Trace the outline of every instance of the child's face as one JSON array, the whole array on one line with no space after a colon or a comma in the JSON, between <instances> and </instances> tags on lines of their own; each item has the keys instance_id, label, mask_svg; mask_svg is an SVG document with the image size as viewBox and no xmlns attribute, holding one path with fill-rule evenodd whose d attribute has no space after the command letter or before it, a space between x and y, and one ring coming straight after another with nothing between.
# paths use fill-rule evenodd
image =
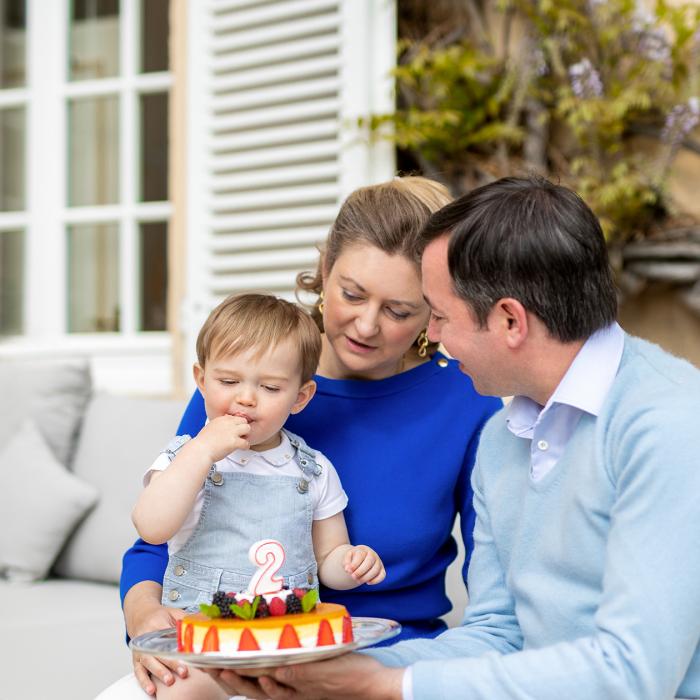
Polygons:
<instances>
[{"instance_id":1,"label":"child's face","mask_svg":"<svg viewBox=\"0 0 700 700\"><path fill-rule=\"evenodd\" d=\"M252 449L260 451L279 445L279 432L290 414L300 412L316 392L313 380L301 385L299 352L290 340L285 340L256 358L257 348L232 355L207 359L204 370L196 363L194 369L195 380L204 398L207 416L210 420L226 414L244 417L249 423L251 430L246 436Z\"/></svg>"}]
</instances>

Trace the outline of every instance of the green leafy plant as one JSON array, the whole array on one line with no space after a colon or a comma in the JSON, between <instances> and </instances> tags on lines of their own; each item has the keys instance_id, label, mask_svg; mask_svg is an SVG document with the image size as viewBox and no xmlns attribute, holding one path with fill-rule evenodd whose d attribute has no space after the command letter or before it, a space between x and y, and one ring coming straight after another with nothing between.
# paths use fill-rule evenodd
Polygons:
<instances>
[{"instance_id":1,"label":"green leafy plant","mask_svg":"<svg viewBox=\"0 0 700 700\"><path fill-rule=\"evenodd\" d=\"M404 34L396 70L397 108L393 114L376 115L364 122L376 133L387 133L400 148L407 150L424 174L445 180L457 194L499 176L534 170L565 183L580 193L598 214L611 244L652 235L673 221L687 223L669 193L668 181L676 155L684 148L700 153L700 144L691 137L700 119L700 7L696 4L673 5L660 0L647 10L633 0L507 0L492 2L434 0L434 12L415 0L399 0ZM424 31L409 31L418 16Z\"/></svg>"}]
</instances>

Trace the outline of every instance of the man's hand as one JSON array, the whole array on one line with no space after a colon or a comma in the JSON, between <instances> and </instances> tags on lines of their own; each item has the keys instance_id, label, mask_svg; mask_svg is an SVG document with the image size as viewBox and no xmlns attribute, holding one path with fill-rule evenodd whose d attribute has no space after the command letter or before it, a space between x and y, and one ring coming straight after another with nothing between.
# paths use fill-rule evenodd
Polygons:
<instances>
[{"instance_id":1,"label":"man's hand","mask_svg":"<svg viewBox=\"0 0 700 700\"><path fill-rule=\"evenodd\" d=\"M331 660L272 669L234 672L230 670L209 671L221 688L231 695L244 695L249 698L280 700L402 700L402 681L404 669L388 668L368 656L357 654L349 654ZM259 676L257 680L250 676Z\"/></svg>"},{"instance_id":2,"label":"man's hand","mask_svg":"<svg viewBox=\"0 0 700 700\"><path fill-rule=\"evenodd\" d=\"M357 545L349 549L345 554L343 564L345 571L354 579L360 583L366 583L370 585L374 585L383 581L386 575L384 566L381 560L375 551L366 545Z\"/></svg>"}]
</instances>

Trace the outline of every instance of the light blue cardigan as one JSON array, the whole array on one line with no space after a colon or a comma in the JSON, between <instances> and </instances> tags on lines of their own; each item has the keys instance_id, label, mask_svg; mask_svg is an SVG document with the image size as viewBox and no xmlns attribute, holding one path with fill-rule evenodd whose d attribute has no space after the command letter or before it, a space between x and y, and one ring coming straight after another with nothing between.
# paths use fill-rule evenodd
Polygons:
<instances>
[{"instance_id":1,"label":"light blue cardigan","mask_svg":"<svg viewBox=\"0 0 700 700\"><path fill-rule=\"evenodd\" d=\"M469 571L470 602L462 626L431 640L412 641L368 652L389 666L412 666L414 700L461 698L472 700L661 700L677 696L700 697L700 446L700 371L644 341L626 336L621 365L598 419L585 413L558 464L538 483L529 479L529 441L510 434L502 410L484 428L472 481L477 519L474 534L475 547Z\"/></svg>"}]
</instances>

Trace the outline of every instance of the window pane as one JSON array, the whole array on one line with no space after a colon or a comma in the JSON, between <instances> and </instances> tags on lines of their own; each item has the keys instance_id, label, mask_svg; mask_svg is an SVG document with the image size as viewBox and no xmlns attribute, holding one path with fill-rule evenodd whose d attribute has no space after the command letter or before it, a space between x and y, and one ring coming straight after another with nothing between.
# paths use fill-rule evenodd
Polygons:
<instances>
[{"instance_id":1,"label":"window pane","mask_svg":"<svg viewBox=\"0 0 700 700\"><path fill-rule=\"evenodd\" d=\"M116 203L119 198L119 128L118 113L119 105L117 97L108 96L83 99L77 99L69 102L68 107L69 152L68 157L69 178L68 189L68 202L70 206L93 205Z\"/></svg>"},{"instance_id":2,"label":"window pane","mask_svg":"<svg viewBox=\"0 0 700 700\"><path fill-rule=\"evenodd\" d=\"M117 224L72 225L68 231L68 332L115 332L119 330L119 230Z\"/></svg>"},{"instance_id":3,"label":"window pane","mask_svg":"<svg viewBox=\"0 0 700 700\"><path fill-rule=\"evenodd\" d=\"M167 93L155 93L141 95L141 201L166 201L168 197L168 97Z\"/></svg>"},{"instance_id":4,"label":"window pane","mask_svg":"<svg viewBox=\"0 0 700 700\"><path fill-rule=\"evenodd\" d=\"M0 111L0 211L10 211L23 210L25 206L25 112L24 108L9 108Z\"/></svg>"},{"instance_id":5,"label":"window pane","mask_svg":"<svg viewBox=\"0 0 700 700\"><path fill-rule=\"evenodd\" d=\"M71 10L69 79L74 80L95 79L119 75L119 0L73 0Z\"/></svg>"},{"instance_id":6,"label":"window pane","mask_svg":"<svg viewBox=\"0 0 700 700\"><path fill-rule=\"evenodd\" d=\"M24 236L23 231L1 231L0 236L0 335L16 335L22 333L23 327L23 304Z\"/></svg>"},{"instance_id":7,"label":"window pane","mask_svg":"<svg viewBox=\"0 0 700 700\"><path fill-rule=\"evenodd\" d=\"M142 0L141 5L141 72L167 71L169 67L168 40L169 34L169 0Z\"/></svg>"},{"instance_id":8,"label":"window pane","mask_svg":"<svg viewBox=\"0 0 700 700\"><path fill-rule=\"evenodd\" d=\"M161 331L166 329L167 261L167 222L150 222L140 224L140 269L141 299L141 325L140 330L149 331Z\"/></svg>"},{"instance_id":9,"label":"window pane","mask_svg":"<svg viewBox=\"0 0 700 700\"><path fill-rule=\"evenodd\" d=\"M23 86L25 82L26 58L26 17L25 0L0 0L0 88L10 88Z\"/></svg>"}]
</instances>

